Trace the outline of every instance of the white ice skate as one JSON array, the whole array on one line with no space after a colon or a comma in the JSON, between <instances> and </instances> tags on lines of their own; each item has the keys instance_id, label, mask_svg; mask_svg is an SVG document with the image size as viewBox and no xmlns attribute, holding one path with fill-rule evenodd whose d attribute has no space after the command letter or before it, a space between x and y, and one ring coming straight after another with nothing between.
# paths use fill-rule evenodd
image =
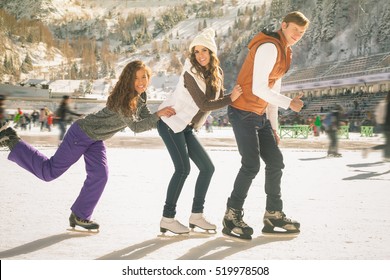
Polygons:
<instances>
[{"instance_id":1,"label":"white ice skate","mask_svg":"<svg viewBox=\"0 0 390 280\"><path fill-rule=\"evenodd\" d=\"M196 227L197 227L205 231L204 233L213 234L217 233L216 232L216 225L214 224L212 224L206 220L203 214L204 213L192 213L189 219L189 226L193 232Z\"/></svg>"},{"instance_id":2,"label":"white ice skate","mask_svg":"<svg viewBox=\"0 0 390 280\"><path fill-rule=\"evenodd\" d=\"M170 218L162 217L161 221L160 222L160 230L162 234L162 236L165 236L165 233L168 231L178 235L188 235L189 231L189 228L185 226L175 219L174 218Z\"/></svg>"}]
</instances>

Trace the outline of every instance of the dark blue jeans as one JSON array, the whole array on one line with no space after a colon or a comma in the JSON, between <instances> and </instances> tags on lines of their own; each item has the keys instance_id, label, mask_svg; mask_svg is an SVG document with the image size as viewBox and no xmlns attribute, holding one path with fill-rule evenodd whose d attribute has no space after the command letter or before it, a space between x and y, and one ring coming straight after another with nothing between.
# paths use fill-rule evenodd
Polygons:
<instances>
[{"instance_id":1,"label":"dark blue jeans","mask_svg":"<svg viewBox=\"0 0 390 280\"><path fill-rule=\"evenodd\" d=\"M283 156L278 146L272 130L271 125L265 114L260 115L250 112L237 109L229 106L228 111L229 120L232 125L241 159L242 164L234 183L234 188L227 202L227 206L236 209L242 209L250 187L253 181L260 169L260 158L265 162L265 192L267 196L266 201L266 210L273 211L282 211L283 205L281 198L281 185L282 170L284 167Z\"/></svg>"},{"instance_id":2,"label":"dark blue jeans","mask_svg":"<svg viewBox=\"0 0 390 280\"><path fill-rule=\"evenodd\" d=\"M157 129L167 148L173 162L175 170L168 186L165 204L163 212L163 216L169 218L175 217L176 211L176 205L186 179L190 172L190 159L193 161L199 170L199 174L196 182L192 208L192 213L203 213L205 198L211 179L215 169L213 164L207 153L194 134L192 127L188 126L181 132L175 133L162 121L160 120L157 125Z\"/></svg>"}]
</instances>

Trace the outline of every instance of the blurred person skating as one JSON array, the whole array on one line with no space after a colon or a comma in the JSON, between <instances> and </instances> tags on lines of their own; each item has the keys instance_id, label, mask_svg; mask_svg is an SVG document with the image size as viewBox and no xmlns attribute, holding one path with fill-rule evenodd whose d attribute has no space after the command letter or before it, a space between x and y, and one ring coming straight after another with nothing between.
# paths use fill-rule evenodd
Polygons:
<instances>
[{"instance_id":1,"label":"blurred person skating","mask_svg":"<svg viewBox=\"0 0 390 280\"><path fill-rule=\"evenodd\" d=\"M63 139L66 132L67 126L67 125L70 121L69 117L72 115L75 116L80 117L84 115L75 112L71 110L69 105L71 101L71 100L70 96L66 95L64 95L61 102L59 107L56 112L56 117L60 131L59 139L61 144Z\"/></svg>"},{"instance_id":2,"label":"blurred person skating","mask_svg":"<svg viewBox=\"0 0 390 280\"><path fill-rule=\"evenodd\" d=\"M21 130L27 130L28 127L30 131L31 129L31 118L28 113L22 113L24 114L20 117L19 122Z\"/></svg>"},{"instance_id":3,"label":"blurred person skating","mask_svg":"<svg viewBox=\"0 0 390 280\"><path fill-rule=\"evenodd\" d=\"M31 120L34 127L36 127L39 120L39 112L36 110L35 109L31 115Z\"/></svg>"},{"instance_id":4,"label":"blurred person skating","mask_svg":"<svg viewBox=\"0 0 390 280\"><path fill-rule=\"evenodd\" d=\"M382 150L383 152L383 157L384 161L390 161L390 90L384 100L380 101L375 110L375 120L377 124L381 125L384 137L385 137L385 143L383 144L374 146L369 148L363 149L363 157L367 157L368 153L371 151L378 150Z\"/></svg>"},{"instance_id":5,"label":"blurred person skating","mask_svg":"<svg viewBox=\"0 0 390 280\"><path fill-rule=\"evenodd\" d=\"M48 109L45 107L46 108L41 108L40 110L39 117L40 127L40 131L44 131L45 128L47 128Z\"/></svg>"},{"instance_id":6,"label":"blurred person skating","mask_svg":"<svg viewBox=\"0 0 390 280\"><path fill-rule=\"evenodd\" d=\"M7 119L6 117L5 102L6 98L5 95L0 94L0 127L5 123Z\"/></svg>"},{"instance_id":7,"label":"blurred person skating","mask_svg":"<svg viewBox=\"0 0 390 280\"><path fill-rule=\"evenodd\" d=\"M318 114L315 119L314 126L314 136L320 136L321 130L322 125L321 118Z\"/></svg>"},{"instance_id":8,"label":"blurred person skating","mask_svg":"<svg viewBox=\"0 0 390 280\"><path fill-rule=\"evenodd\" d=\"M244 213L243 206L252 182L260 170L260 158L265 162L265 182L266 204L262 232L268 234L280 233L285 234L298 233L301 225L296 221L287 218L283 210L283 203L281 197L281 185L282 171L284 167L283 156L279 147L280 138L277 133L278 127L278 106L298 112L303 108L302 95L298 95L292 99L280 94L281 86L281 79L290 67L292 52L290 48L301 39L309 25L309 21L301 12L292 12L285 16L281 24L281 28L277 32L263 31L254 36L248 46L249 52L244 61L237 78L237 84L241 85L243 93L239 98L228 107L228 114L233 130L241 158L241 167L234 182L233 190L227 201L227 206L223 222L223 234L243 239L251 239L254 230L243 219Z\"/></svg>"},{"instance_id":9,"label":"blurred person skating","mask_svg":"<svg viewBox=\"0 0 390 280\"><path fill-rule=\"evenodd\" d=\"M127 64L107 100L106 107L99 111L88 115L83 119L79 119L71 125L62 142L53 156L48 158L26 142L20 139L15 130L10 127L3 126L0 130L0 146L6 146L11 150L7 158L45 181L50 181L59 177L84 155L87 176L80 193L72 206L69 221L71 227L79 226L86 229L99 229L99 224L91 220L92 214L101 196L108 179L108 170L105 145L103 141L109 139L116 133L127 127L136 132L141 132L155 128L160 116L168 117L174 114L174 110L169 107L163 108L152 114L146 104L146 90L150 80L151 73L148 67L141 61L134 61Z\"/></svg>"},{"instance_id":10,"label":"blurred person skating","mask_svg":"<svg viewBox=\"0 0 390 280\"><path fill-rule=\"evenodd\" d=\"M165 203L163 210L163 216L160 222L161 232L169 231L176 234L189 233L189 228L175 219L177 202L186 180L190 172L190 159L199 170L195 188L189 223L190 228L198 227L206 231L216 231L216 225L207 221L203 214L206 194L215 168L209 156L193 132L200 129L204 124L211 111L228 105L242 94L240 86L235 86L231 94L224 96L223 81L223 73L217 55L217 47L214 40L215 30L208 28L194 38L189 47L190 57L186 60L176 88L173 94L166 99L160 106L172 106L176 111L176 115L169 118L162 117L157 126L158 131L164 142L171 157L175 169L168 186Z\"/></svg>"},{"instance_id":11,"label":"blurred person skating","mask_svg":"<svg viewBox=\"0 0 390 280\"><path fill-rule=\"evenodd\" d=\"M53 113L50 113L47 118L47 128L50 133L51 131L51 129L53 125L54 117Z\"/></svg>"},{"instance_id":12,"label":"blurred person skating","mask_svg":"<svg viewBox=\"0 0 390 280\"><path fill-rule=\"evenodd\" d=\"M325 128L329 139L329 144L328 148L327 157L342 157L342 155L338 150L338 145L339 139L338 134L340 126L341 126L343 110L341 106L339 105L335 105L333 109L327 115L324 121Z\"/></svg>"},{"instance_id":13,"label":"blurred person skating","mask_svg":"<svg viewBox=\"0 0 390 280\"><path fill-rule=\"evenodd\" d=\"M23 114L23 113L21 109L22 108L17 108L17 111L15 115L13 120L14 122L14 128L19 128L17 127L21 126L21 123L23 119L22 120Z\"/></svg>"}]
</instances>

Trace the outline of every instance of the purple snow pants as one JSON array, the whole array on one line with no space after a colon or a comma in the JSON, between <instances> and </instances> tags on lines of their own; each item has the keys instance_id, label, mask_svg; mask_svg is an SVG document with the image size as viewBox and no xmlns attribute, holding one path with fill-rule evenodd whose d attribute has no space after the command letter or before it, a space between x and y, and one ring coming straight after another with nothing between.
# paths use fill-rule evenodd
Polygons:
<instances>
[{"instance_id":1,"label":"purple snow pants","mask_svg":"<svg viewBox=\"0 0 390 280\"><path fill-rule=\"evenodd\" d=\"M95 208L102 194L108 178L108 170L105 144L101 141L91 140L81 129L77 123L73 123L67 132L61 144L55 153L50 159L22 140L13 148L8 157L8 159L16 163L42 180L47 182L55 179L62 175L72 165L79 160L83 154L86 166L87 177L79 195L71 208L74 214L80 218L85 219L90 219Z\"/></svg>"}]
</instances>

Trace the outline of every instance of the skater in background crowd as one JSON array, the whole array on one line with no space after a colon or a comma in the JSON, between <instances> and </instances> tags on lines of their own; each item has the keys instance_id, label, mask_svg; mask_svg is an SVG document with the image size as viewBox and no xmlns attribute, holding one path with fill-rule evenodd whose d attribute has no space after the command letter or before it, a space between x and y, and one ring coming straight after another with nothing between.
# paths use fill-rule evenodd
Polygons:
<instances>
[{"instance_id":1,"label":"skater in background crowd","mask_svg":"<svg viewBox=\"0 0 390 280\"><path fill-rule=\"evenodd\" d=\"M27 130L27 127L30 131L31 129L31 119L28 113L23 113L19 120L19 123L21 130Z\"/></svg>"},{"instance_id":2,"label":"skater in background crowd","mask_svg":"<svg viewBox=\"0 0 390 280\"><path fill-rule=\"evenodd\" d=\"M341 157L342 155L338 150L338 144L339 140L338 133L340 127L342 123L343 108L340 105L336 104L333 109L329 112L324 121L326 132L330 141L329 144L328 148L327 157Z\"/></svg>"},{"instance_id":3,"label":"skater in background crowd","mask_svg":"<svg viewBox=\"0 0 390 280\"><path fill-rule=\"evenodd\" d=\"M34 110L31 115L31 120L34 127L36 127L39 120L39 112L36 110Z\"/></svg>"},{"instance_id":4,"label":"skater in background crowd","mask_svg":"<svg viewBox=\"0 0 390 280\"><path fill-rule=\"evenodd\" d=\"M383 150L383 157L384 161L390 161L390 91L389 91L385 99L380 102L377 107L375 111L375 119L376 123L382 126L382 130L385 138L385 144L377 145L363 150L363 157L367 157L367 156L370 151L379 150Z\"/></svg>"},{"instance_id":5,"label":"skater in background crowd","mask_svg":"<svg viewBox=\"0 0 390 280\"><path fill-rule=\"evenodd\" d=\"M15 125L14 124L14 128L18 128L21 125L23 113L21 109L22 108L17 108L17 111L15 115L13 120Z\"/></svg>"},{"instance_id":6,"label":"skater in background crowd","mask_svg":"<svg viewBox=\"0 0 390 280\"><path fill-rule=\"evenodd\" d=\"M5 95L0 94L0 126L1 128L2 124L6 122L6 117L5 106L5 102L6 98Z\"/></svg>"},{"instance_id":7,"label":"skater in background crowd","mask_svg":"<svg viewBox=\"0 0 390 280\"><path fill-rule=\"evenodd\" d=\"M318 114L315 119L314 126L314 136L320 136L322 124L321 118Z\"/></svg>"},{"instance_id":8,"label":"skater in background crowd","mask_svg":"<svg viewBox=\"0 0 390 280\"><path fill-rule=\"evenodd\" d=\"M228 107L228 116L233 129L241 159L241 167L234 182L233 190L227 201L227 207L223 221L223 233L237 238L250 239L254 229L244 222L243 217L244 213L243 206L253 180L260 170L260 158L265 162L265 188L266 198L265 213L263 217L264 226L262 232L271 234L276 232L275 227L283 233L298 233L301 225L296 221L287 218L283 210L283 203L281 197L281 185L282 171L284 167L283 156L278 146L280 139L277 133L278 127L278 107L299 112L304 105L301 99L301 94L291 99L281 94L281 79L290 67L292 52L290 48L301 39L309 25L309 21L301 12L292 12L285 16L281 24L281 28L276 32L264 30L256 35L248 45L249 52L238 75L237 82L242 88L243 94Z\"/></svg>"},{"instance_id":9,"label":"skater in background crowd","mask_svg":"<svg viewBox=\"0 0 390 280\"><path fill-rule=\"evenodd\" d=\"M54 117L53 113L50 112L47 118L47 128L50 133L51 131L51 129L53 125Z\"/></svg>"},{"instance_id":10,"label":"skater in background crowd","mask_svg":"<svg viewBox=\"0 0 390 280\"><path fill-rule=\"evenodd\" d=\"M72 115L80 117L84 116L71 110L69 105L71 101L71 100L70 96L66 95L64 95L61 102L59 107L56 112L56 117L58 121L58 125L60 130L59 140L61 144L64 137L67 127L68 122L70 121L69 116Z\"/></svg>"},{"instance_id":11,"label":"skater in background crowd","mask_svg":"<svg viewBox=\"0 0 390 280\"><path fill-rule=\"evenodd\" d=\"M44 131L45 127L47 130L47 124L48 112L49 112L47 108L45 107L46 108L41 108L40 110L39 117L40 127L40 131Z\"/></svg>"},{"instance_id":12,"label":"skater in background crowd","mask_svg":"<svg viewBox=\"0 0 390 280\"><path fill-rule=\"evenodd\" d=\"M110 138L119 131L127 127L136 132L146 131L156 127L157 122L161 116L169 117L175 113L173 109L169 107L162 108L152 115L146 104L146 91L151 75L149 68L142 61L133 61L126 65L118 81L109 96L105 108L95 113L87 115L84 119L79 119L71 125L62 142L53 156L48 158L33 147L21 140L14 129L2 127L0 131L0 146L7 146L10 150L8 159L14 162L44 181L52 181L61 175L83 155L85 160L87 176L79 195L72 206L69 221L71 227L79 226L86 229L98 229L100 225L90 219L108 180L108 170L105 145L103 141Z\"/></svg>"},{"instance_id":13,"label":"skater in background crowd","mask_svg":"<svg viewBox=\"0 0 390 280\"><path fill-rule=\"evenodd\" d=\"M194 195L189 224L191 228L198 227L207 231L216 231L216 225L209 222L205 219L203 213L206 194L215 168L207 153L193 132L200 129L204 124L211 111L226 106L239 97L242 92L240 86L235 86L230 95L224 96L223 75L217 55L217 47L214 40L215 34L214 29L208 28L194 38L189 47L190 57L186 60L175 92L162 103L160 107L165 106L172 106L176 111L176 115L169 118L162 117L157 126L158 131L164 142L172 159L175 170L169 182L162 218L160 222L161 232L169 231L178 234L188 233L190 229L175 219L177 202L186 179L190 172L190 161L191 159L199 170L199 172L195 187Z\"/></svg>"}]
</instances>

